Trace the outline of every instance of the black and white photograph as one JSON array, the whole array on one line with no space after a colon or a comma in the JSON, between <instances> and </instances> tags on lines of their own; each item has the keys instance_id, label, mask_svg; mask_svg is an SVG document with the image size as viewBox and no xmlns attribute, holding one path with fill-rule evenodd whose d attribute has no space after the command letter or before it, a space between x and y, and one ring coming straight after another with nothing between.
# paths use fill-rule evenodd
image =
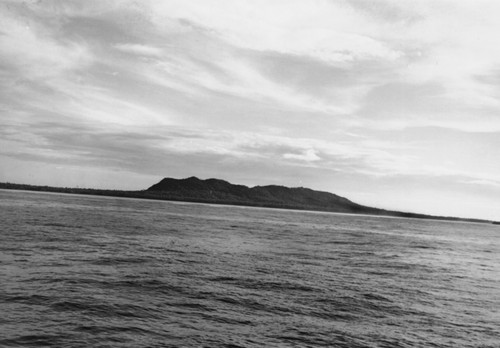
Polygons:
<instances>
[{"instance_id":1,"label":"black and white photograph","mask_svg":"<svg viewBox=\"0 0 500 348\"><path fill-rule=\"evenodd\" d=\"M0 347L151 348L275 348L500 348L500 0L0 0Z\"/></svg>"}]
</instances>

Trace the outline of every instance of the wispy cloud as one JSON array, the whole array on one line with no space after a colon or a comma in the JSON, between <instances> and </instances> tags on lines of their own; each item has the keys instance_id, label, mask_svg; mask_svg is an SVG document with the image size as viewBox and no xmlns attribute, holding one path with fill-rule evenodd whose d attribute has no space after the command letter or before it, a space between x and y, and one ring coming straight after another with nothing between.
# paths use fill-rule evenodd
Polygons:
<instances>
[{"instance_id":1,"label":"wispy cloud","mask_svg":"<svg viewBox=\"0 0 500 348\"><path fill-rule=\"evenodd\" d=\"M16 11L10 9L8 3L3 5L3 9L0 14L0 20L2 24L2 35L0 35L0 51L2 58L3 69L15 75L15 77L29 80L34 79L49 78L70 72L75 69L82 69L92 61L92 54L85 44L78 42L66 42L58 40L57 33L47 26L29 15L23 15L30 10L20 9ZM17 7L17 3L10 6Z\"/></svg>"},{"instance_id":2,"label":"wispy cloud","mask_svg":"<svg viewBox=\"0 0 500 348\"><path fill-rule=\"evenodd\" d=\"M157 47L139 44L130 44L123 43L125 44L119 44L115 45L115 48L121 51L138 55L145 56L161 57L162 53L163 53L162 49L161 49Z\"/></svg>"}]
</instances>

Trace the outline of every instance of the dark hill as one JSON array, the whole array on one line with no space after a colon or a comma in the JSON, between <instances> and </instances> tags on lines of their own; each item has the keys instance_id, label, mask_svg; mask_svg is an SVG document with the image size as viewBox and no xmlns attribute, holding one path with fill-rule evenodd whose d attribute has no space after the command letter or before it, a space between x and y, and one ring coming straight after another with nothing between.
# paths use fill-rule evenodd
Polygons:
<instances>
[{"instance_id":1,"label":"dark hill","mask_svg":"<svg viewBox=\"0 0 500 348\"><path fill-rule=\"evenodd\" d=\"M283 208L304 209L351 213L384 214L384 210L359 205L345 198L328 192L316 191L306 188L290 188L276 185L249 187L241 185L234 185L226 181L214 179L201 180L194 177L183 179L166 178L147 189L147 192L167 198L178 200L247 205Z\"/></svg>"}]
</instances>

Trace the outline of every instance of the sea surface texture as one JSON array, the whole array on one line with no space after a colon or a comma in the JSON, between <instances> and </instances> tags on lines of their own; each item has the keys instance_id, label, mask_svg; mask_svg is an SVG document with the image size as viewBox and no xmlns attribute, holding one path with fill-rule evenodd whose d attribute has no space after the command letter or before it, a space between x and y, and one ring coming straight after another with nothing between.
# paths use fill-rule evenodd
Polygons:
<instances>
[{"instance_id":1,"label":"sea surface texture","mask_svg":"<svg viewBox=\"0 0 500 348\"><path fill-rule=\"evenodd\" d=\"M0 198L0 347L392 347L500 347L500 226L489 225L292 211L41 193L1 190Z\"/></svg>"}]
</instances>

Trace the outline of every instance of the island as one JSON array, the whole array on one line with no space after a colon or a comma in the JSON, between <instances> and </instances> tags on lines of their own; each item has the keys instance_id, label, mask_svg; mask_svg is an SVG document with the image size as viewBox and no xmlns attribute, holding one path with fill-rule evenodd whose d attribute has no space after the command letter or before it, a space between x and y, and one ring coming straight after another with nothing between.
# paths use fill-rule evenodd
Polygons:
<instances>
[{"instance_id":1,"label":"island","mask_svg":"<svg viewBox=\"0 0 500 348\"><path fill-rule=\"evenodd\" d=\"M332 193L301 187L290 188L285 186L273 185L249 187L242 185L232 184L223 180L214 178L203 180L193 176L185 179L164 178L159 182L144 190L133 191L80 188L55 187L8 183L0 183L0 189L38 191L79 194L148 199L174 201L260 207L331 212L353 214L358 214L412 218L499 224L497 221L430 215L407 212L394 211L366 206L353 202L346 198Z\"/></svg>"}]
</instances>

